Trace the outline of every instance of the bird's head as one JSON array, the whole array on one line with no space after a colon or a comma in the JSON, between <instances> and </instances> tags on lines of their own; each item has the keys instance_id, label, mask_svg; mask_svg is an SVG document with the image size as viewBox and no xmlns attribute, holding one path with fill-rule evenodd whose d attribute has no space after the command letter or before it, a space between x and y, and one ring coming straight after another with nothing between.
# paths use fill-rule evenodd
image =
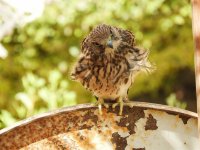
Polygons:
<instances>
[{"instance_id":1,"label":"bird's head","mask_svg":"<svg viewBox=\"0 0 200 150\"><path fill-rule=\"evenodd\" d=\"M83 42L82 48L86 48L89 50L94 51L98 53L113 53L120 50L119 49L119 48L122 43L122 42L126 42L131 45L132 44L133 46L134 38L134 37L131 32L130 32L126 30L122 30L122 29L107 25L103 24L100 25L93 29L86 39Z\"/></svg>"}]
</instances>

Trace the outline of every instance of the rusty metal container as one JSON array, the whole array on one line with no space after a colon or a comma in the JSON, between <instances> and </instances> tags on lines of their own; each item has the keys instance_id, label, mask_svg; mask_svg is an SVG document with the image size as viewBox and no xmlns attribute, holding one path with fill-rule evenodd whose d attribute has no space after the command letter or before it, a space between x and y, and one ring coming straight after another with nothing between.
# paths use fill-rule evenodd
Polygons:
<instances>
[{"instance_id":1,"label":"rusty metal container","mask_svg":"<svg viewBox=\"0 0 200 150\"><path fill-rule=\"evenodd\" d=\"M134 102L131 107L125 106L122 117L118 115L119 108L117 106L115 109L109 108L110 109L103 108L103 115L99 115L98 109L91 104L78 105L73 107L62 108L57 110L32 117L18 123L11 127L6 128L0 131L0 150L12 150L19 149L24 150L28 149L47 150L58 150L62 149L71 150L114 150L112 149L121 150L200 150L200 144L198 139L197 118L197 114L192 112L176 108L174 108L162 105L145 103Z\"/></svg>"}]
</instances>

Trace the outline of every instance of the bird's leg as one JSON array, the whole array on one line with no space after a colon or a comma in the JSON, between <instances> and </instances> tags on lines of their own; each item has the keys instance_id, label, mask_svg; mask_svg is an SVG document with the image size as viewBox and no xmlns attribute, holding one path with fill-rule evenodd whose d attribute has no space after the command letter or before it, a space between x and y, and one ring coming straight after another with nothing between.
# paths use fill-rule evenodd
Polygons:
<instances>
[{"instance_id":1,"label":"bird's leg","mask_svg":"<svg viewBox=\"0 0 200 150\"><path fill-rule=\"evenodd\" d=\"M99 110L99 114L102 115L102 105L106 107L107 109L109 106L109 105L105 103L104 104L104 99L102 98L98 98L97 102L94 104L98 106Z\"/></svg>"},{"instance_id":2,"label":"bird's leg","mask_svg":"<svg viewBox=\"0 0 200 150\"><path fill-rule=\"evenodd\" d=\"M122 115L124 105L125 106L127 106L132 108L133 107L133 103L132 105L131 100L130 102L126 96L123 100L123 97L119 97L117 100L117 102L112 105L112 108L115 108L118 104L120 107L119 115Z\"/></svg>"},{"instance_id":3,"label":"bird's leg","mask_svg":"<svg viewBox=\"0 0 200 150\"><path fill-rule=\"evenodd\" d=\"M118 101L112 105L112 108L115 108L118 104L120 108L119 112L119 115L122 115L124 102L123 103L123 99L124 98L120 97L116 100Z\"/></svg>"}]
</instances>

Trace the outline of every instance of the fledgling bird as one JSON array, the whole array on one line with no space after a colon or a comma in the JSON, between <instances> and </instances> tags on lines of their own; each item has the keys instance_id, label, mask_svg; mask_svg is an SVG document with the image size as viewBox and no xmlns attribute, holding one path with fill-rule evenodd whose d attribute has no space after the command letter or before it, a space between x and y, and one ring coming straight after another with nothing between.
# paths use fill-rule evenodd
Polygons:
<instances>
[{"instance_id":1,"label":"fledgling bird","mask_svg":"<svg viewBox=\"0 0 200 150\"><path fill-rule=\"evenodd\" d=\"M97 103L99 110L100 114L102 114L101 108L103 104L106 108L108 105L103 101L109 99L115 103L111 106L114 107L119 104L120 108L119 114L122 115L123 107L124 104L128 104L127 101L127 93L129 88L133 82L136 75L139 71L144 70L148 72L152 70L152 66L149 62L147 58L148 58L149 51L136 47L134 35L130 31L108 25L102 24L94 28L90 33L83 41L81 47L81 53L78 61L75 66L71 76L74 80L78 81L87 89L92 92L94 96L98 97Z\"/></svg>"}]
</instances>

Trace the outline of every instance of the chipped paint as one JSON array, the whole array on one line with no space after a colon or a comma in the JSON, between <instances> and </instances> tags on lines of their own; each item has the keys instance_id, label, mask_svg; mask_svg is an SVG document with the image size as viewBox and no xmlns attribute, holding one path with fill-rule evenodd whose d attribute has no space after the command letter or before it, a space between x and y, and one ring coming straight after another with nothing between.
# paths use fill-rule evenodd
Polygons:
<instances>
[{"instance_id":1,"label":"chipped paint","mask_svg":"<svg viewBox=\"0 0 200 150\"><path fill-rule=\"evenodd\" d=\"M158 149L167 150L175 150L179 149L184 150L200 150L200 144L198 140L197 123L197 114L184 110L166 106L146 103L134 102L132 108L125 106L122 117L118 115L119 107L115 107L114 111L111 107L108 109L103 108L103 114L99 116L98 109L91 104L79 105L72 107L64 108L37 116L28 119L18 123L12 127L0 130L0 146L1 150L18 149L24 150L31 149L58 150L56 149L75 150L103 150L101 149L112 150L114 149L119 150L160 150Z\"/></svg>"},{"instance_id":2,"label":"chipped paint","mask_svg":"<svg viewBox=\"0 0 200 150\"><path fill-rule=\"evenodd\" d=\"M154 118L153 117L150 113L148 117L147 116L147 121L145 126L145 130L156 130L158 128L157 125L157 120Z\"/></svg>"}]
</instances>

